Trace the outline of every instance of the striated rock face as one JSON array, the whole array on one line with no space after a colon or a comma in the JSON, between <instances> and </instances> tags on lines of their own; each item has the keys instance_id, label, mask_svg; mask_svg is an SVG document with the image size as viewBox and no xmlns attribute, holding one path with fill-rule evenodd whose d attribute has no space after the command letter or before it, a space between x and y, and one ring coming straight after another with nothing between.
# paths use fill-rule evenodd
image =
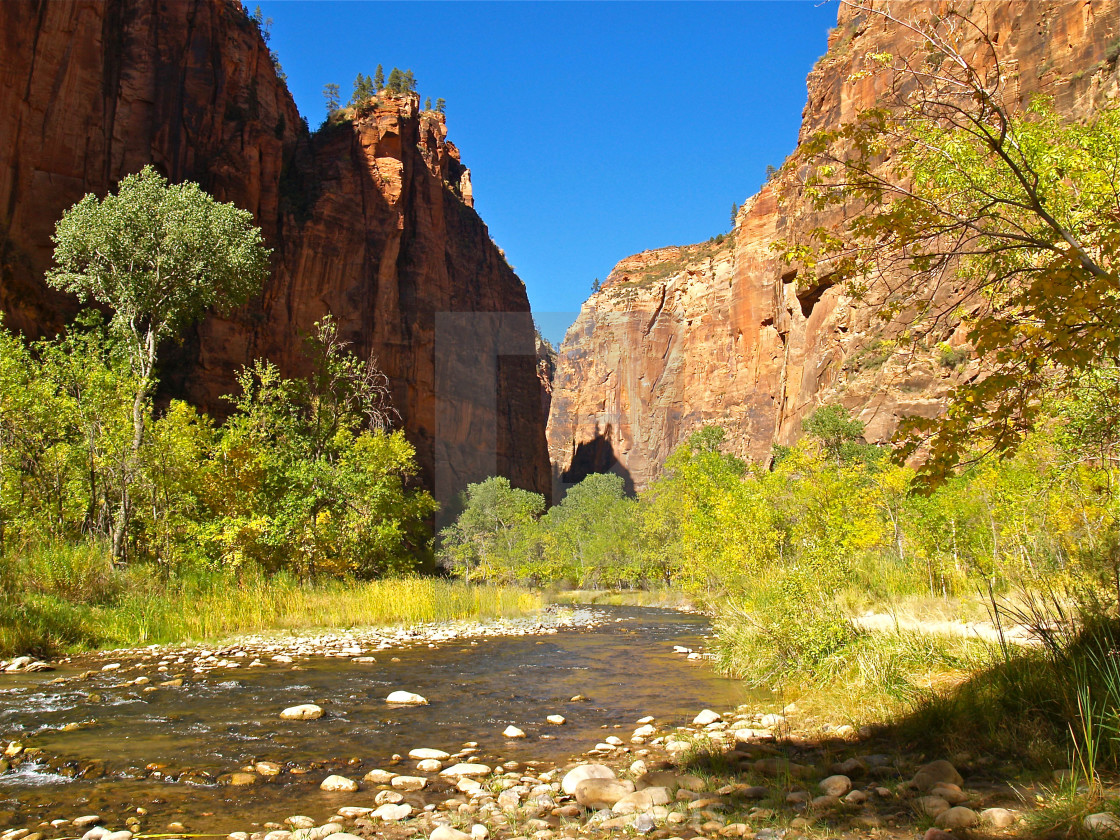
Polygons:
<instances>
[{"instance_id":1,"label":"striated rock face","mask_svg":"<svg viewBox=\"0 0 1120 840\"><path fill-rule=\"evenodd\" d=\"M936 416L954 382L977 371L952 323L930 339L924 352L903 352L893 340L906 325L881 323L870 307L852 302L839 288L812 287L777 259L770 245L830 220L800 202L778 205L774 181L741 207L734 233L725 242L647 251L618 263L601 290L587 301L560 348L548 430L549 449L557 484L577 481L590 471L622 472L639 490L650 482L671 450L699 426L716 422L728 429L729 451L757 460L768 460L774 443L789 443L800 435L801 420L821 403L841 403L867 424L866 437L873 442L887 442L903 415ZM1120 35L1120 6L1116 0L1007 0L968 4L960 10L983 22L998 47L1007 81L1021 103L1038 91L1051 95L1060 111L1077 116L1117 92L1117 61L1110 47ZM876 77L859 77L868 53L908 54L915 47L896 27L841 5L838 27L830 34L829 50L810 74L801 136L847 121L877 101ZM900 13L949 8L947 3L890 3Z\"/></svg>"},{"instance_id":2,"label":"striated rock face","mask_svg":"<svg viewBox=\"0 0 1120 840\"><path fill-rule=\"evenodd\" d=\"M7 325L32 336L54 331L74 313L77 304L43 286L54 224L65 210L88 192L104 194L122 177L152 162L173 181L195 180L216 197L252 211L274 253L274 270L260 298L229 319L208 318L168 352L164 388L221 415L237 368L257 357L272 358L289 376L306 370L301 339L324 314L336 317L342 335L362 355L372 352L393 383L394 401L407 434L416 446L426 482L445 501L467 483L493 473L508 476L515 485L547 493L550 485L544 431L547 403L542 400L533 327L525 289L489 237L486 227L473 210L470 176L447 137L442 115L420 111L417 96L386 97L348 122L309 135L258 31L234 0L70 0L0 3L0 283L0 304Z\"/></svg>"}]
</instances>

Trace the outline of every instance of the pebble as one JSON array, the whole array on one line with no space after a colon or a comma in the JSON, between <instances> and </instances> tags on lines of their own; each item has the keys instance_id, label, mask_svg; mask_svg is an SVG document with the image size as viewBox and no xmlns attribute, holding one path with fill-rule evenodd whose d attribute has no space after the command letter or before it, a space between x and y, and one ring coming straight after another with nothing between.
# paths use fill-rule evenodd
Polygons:
<instances>
[{"instance_id":1,"label":"pebble","mask_svg":"<svg viewBox=\"0 0 1120 840\"><path fill-rule=\"evenodd\" d=\"M1093 834L1113 837L1120 836L1120 821L1112 814L1105 812L1101 812L1088 815L1083 819L1083 826L1087 832Z\"/></svg>"},{"instance_id":2,"label":"pebble","mask_svg":"<svg viewBox=\"0 0 1120 840\"><path fill-rule=\"evenodd\" d=\"M428 781L425 777L397 775L390 782L393 788L408 792L413 792L421 790L427 785Z\"/></svg>"},{"instance_id":3,"label":"pebble","mask_svg":"<svg viewBox=\"0 0 1120 840\"><path fill-rule=\"evenodd\" d=\"M577 766L565 774L561 783L562 792L569 795L574 795L577 787L582 782L589 779L615 779L615 772L610 768L601 764L583 764Z\"/></svg>"},{"instance_id":4,"label":"pebble","mask_svg":"<svg viewBox=\"0 0 1120 840\"><path fill-rule=\"evenodd\" d=\"M372 769L365 774L362 780L375 784L388 784L398 774L381 769Z\"/></svg>"},{"instance_id":5,"label":"pebble","mask_svg":"<svg viewBox=\"0 0 1120 840\"><path fill-rule=\"evenodd\" d=\"M823 794L834 797L841 797L848 793L852 788L852 783L850 778L845 775L833 775L822 780L818 785Z\"/></svg>"},{"instance_id":6,"label":"pebble","mask_svg":"<svg viewBox=\"0 0 1120 840\"><path fill-rule=\"evenodd\" d=\"M86 828L102 821L101 815L91 814L72 819L72 825L76 828Z\"/></svg>"},{"instance_id":7,"label":"pebble","mask_svg":"<svg viewBox=\"0 0 1120 840\"><path fill-rule=\"evenodd\" d=\"M1018 820L1018 815L1013 811L1004 808L996 807L980 811L980 819L983 824L996 828L1006 828L1015 824Z\"/></svg>"},{"instance_id":8,"label":"pebble","mask_svg":"<svg viewBox=\"0 0 1120 840\"><path fill-rule=\"evenodd\" d=\"M491 768L487 765L471 763L457 763L440 771L440 776L444 777L465 776L484 776L490 774Z\"/></svg>"},{"instance_id":9,"label":"pebble","mask_svg":"<svg viewBox=\"0 0 1120 840\"><path fill-rule=\"evenodd\" d=\"M633 782L615 779L597 778L587 778L577 784L574 793L577 802L582 806L596 810L611 808L617 801L629 793L634 792L635 786Z\"/></svg>"},{"instance_id":10,"label":"pebble","mask_svg":"<svg viewBox=\"0 0 1120 840\"><path fill-rule=\"evenodd\" d=\"M546 716L546 721L551 724L556 725L563 725L567 723L566 718L561 715L556 714Z\"/></svg>"},{"instance_id":11,"label":"pebble","mask_svg":"<svg viewBox=\"0 0 1120 840\"><path fill-rule=\"evenodd\" d=\"M371 815L384 821L389 822L399 821L407 818L412 812L412 807L407 804L391 804L387 803L376 808Z\"/></svg>"},{"instance_id":12,"label":"pebble","mask_svg":"<svg viewBox=\"0 0 1120 840\"><path fill-rule=\"evenodd\" d=\"M315 704L302 704L284 709L280 714L281 719L290 720L316 720L322 718L324 714L324 710L319 706Z\"/></svg>"},{"instance_id":13,"label":"pebble","mask_svg":"<svg viewBox=\"0 0 1120 840\"><path fill-rule=\"evenodd\" d=\"M940 783L948 783L959 787L963 783L963 779L951 763L945 760L936 760L925 765L918 770L910 783L912 787L924 792L931 790Z\"/></svg>"},{"instance_id":14,"label":"pebble","mask_svg":"<svg viewBox=\"0 0 1120 840\"><path fill-rule=\"evenodd\" d=\"M503 737L513 739L519 739L527 737L525 732L516 726L509 725L502 732Z\"/></svg>"},{"instance_id":15,"label":"pebble","mask_svg":"<svg viewBox=\"0 0 1120 840\"><path fill-rule=\"evenodd\" d=\"M386 698L385 702L394 705L428 705L429 701L419 694L398 690L390 693Z\"/></svg>"},{"instance_id":16,"label":"pebble","mask_svg":"<svg viewBox=\"0 0 1120 840\"><path fill-rule=\"evenodd\" d=\"M359 790L359 786L358 782L343 776L337 775L329 775L320 785L320 789L324 791L333 792L355 792Z\"/></svg>"},{"instance_id":17,"label":"pebble","mask_svg":"<svg viewBox=\"0 0 1120 840\"><path fill-rule=\"evenodd\" d=\"M947 801L937 796L924 796L919 798L915 802L915 808L918 813L934 818L947 811L951 807Z\"/></svg>"},{"instance_id":18,"label":"pebble","mask_svg":"<svg viewBox=\"0 0 1120 840\"><path fill-rule=\"evenodd\" d=\"M450 754L442 750L426 748L412 749L408 754L408 757L414 759L429 760L427 759L444 760L451 758Z\"/></svg>"},{"instance_id":19,"label":"pebble","mask_svg":"<svg viewBox=\"0 0 1120 840\"><path fill-rule=\"evenodd\" d=\"M417 769L426 773L435 773L440 771L443 766L443 762L436 759L425 759L417 762Z\"/></svg>"},{"instance_id":20,"label":"pebble","mask_svg":"<svg viewBox=\"0 0 1120 840\"><path fill-rule=\"evenodd\" d=\"M955 806L943 812L935 818L935 826L944 829L951 830L971 827L979 823L980 819L976 812L964 806Z\"/></svg>"}]
</instances>

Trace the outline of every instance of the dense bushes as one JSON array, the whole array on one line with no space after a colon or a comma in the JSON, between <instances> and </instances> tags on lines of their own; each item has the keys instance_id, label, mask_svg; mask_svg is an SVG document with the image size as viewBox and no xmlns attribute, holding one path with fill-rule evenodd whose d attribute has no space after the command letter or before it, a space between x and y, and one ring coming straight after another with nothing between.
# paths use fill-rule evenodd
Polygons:
<instances>
[{"instance_id":1,"label":"dense bushes","mask_svg":"<svg viewBox=\"0 0 1120 840\"><path fill-rule=\"evenodd\" d=\"M917 492L913 470L894 464L881 448L862 443L862 426L837 408L823 408L805 421L806 436L795 446L780 448L770 468L750 464L723 452L723 430L711 427L698 431L667 460L659 478L636 499L624 499L620 477L591 475L545 514L542 500L494 479L472 487L463 517L443 535L445 560L479 579L607 587L667 584L682 588L721 617L724 665L761 683L811 673L860 636L849 617L858 610L912 596L947 597L1005 591L1021 582L1107 586L1116 570L1110 559L1116 515L1106 487L1109 472L1099 458L1086 461L1076 449L1086 435L1072 420L1083 399L1057 407L1050 431L1036 432L1013 459L980 462L930 493ZM515 515L496 515L495 499L523 499Z\"/></svg>"},{"instance_id":2,"label":"dense bushes","mask_svg":"<svg viewBox=\"0 0 1120 840\"><path fill-rule=\"evenodd\" d=\"M25 345L18 336L0 329L0 544L6 552L25 552L35 545L109 538L123 497L128 497L127 556L172 567L201 564L230 569L250 564L270 573L285 569L303 578L318 574L370 577L412 569L428 550L427 520L436 506L430 495L412 486L416 470L413 450L400 432L389 432L386 383L373 364L350 355L328 319L308 342L316 372L307 380L283 379L274 365L261 361L240 373L231 416L221 427L186 403L175 401L158 416L147 399L142 405L147 431L135 460L130 458L133 435L134 376L119 343L96 315L86 315L61 338Z\"/></svg>"}]
</instances>

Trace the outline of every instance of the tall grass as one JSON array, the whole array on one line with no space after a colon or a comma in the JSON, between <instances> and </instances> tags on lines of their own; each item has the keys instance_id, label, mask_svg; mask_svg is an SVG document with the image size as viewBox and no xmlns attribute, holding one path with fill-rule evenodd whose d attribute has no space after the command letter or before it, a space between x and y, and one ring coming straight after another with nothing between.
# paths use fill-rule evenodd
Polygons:
<instances>
[{"instance_id":1,"label":"tall grass","mask_svg":"<svg viewBox=\"0 0 1120 840\"><path fill-rule=\"evenodd\" d=\"M0 561L0 655L31 653L41 656L91 648L224 639L233 635L259 632L400 624L409 625L439 621L521 616L541 608L542 596L513 587L471 586L455 581L426 578L401 578L372 581L326 581L302 583L287 575L266 576L250 569L237 572L191 569L173 574L147 565L116 569L109 564L104 546L92 544L42 546L16 552Z\"/></svg>"}]
</instances>

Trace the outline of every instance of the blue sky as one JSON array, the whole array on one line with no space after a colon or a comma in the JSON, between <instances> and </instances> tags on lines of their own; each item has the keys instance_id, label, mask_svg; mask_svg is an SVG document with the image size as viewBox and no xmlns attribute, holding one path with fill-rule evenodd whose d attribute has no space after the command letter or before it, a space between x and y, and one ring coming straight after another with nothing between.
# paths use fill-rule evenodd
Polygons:
<instances>
[{"instance_id":1,"label":"blue sky","mask_svg":"<svg viewBox=\"0 0 1120 840\"><path fill-rule=\"evenodd\" d=\"M333 2L322 0L260 0L263 15L273 18L271 47L277 51L298 106L314 129L325 115L323 85L338 82L345 102L358 72L373 74L376 64L414 70L422 97L446 98L449 134L472 173L476 208L527 287L532 307L545 336L557 343L589 294L592 279L605 277L617 260L645 249L700 241L729 229L731 206L757 191L768 165L778 165L793 150L806 96L805 77L826 46L827 30L836 23L836 1L805 0L738 2Z\"/></svg>"}]
</instances>

